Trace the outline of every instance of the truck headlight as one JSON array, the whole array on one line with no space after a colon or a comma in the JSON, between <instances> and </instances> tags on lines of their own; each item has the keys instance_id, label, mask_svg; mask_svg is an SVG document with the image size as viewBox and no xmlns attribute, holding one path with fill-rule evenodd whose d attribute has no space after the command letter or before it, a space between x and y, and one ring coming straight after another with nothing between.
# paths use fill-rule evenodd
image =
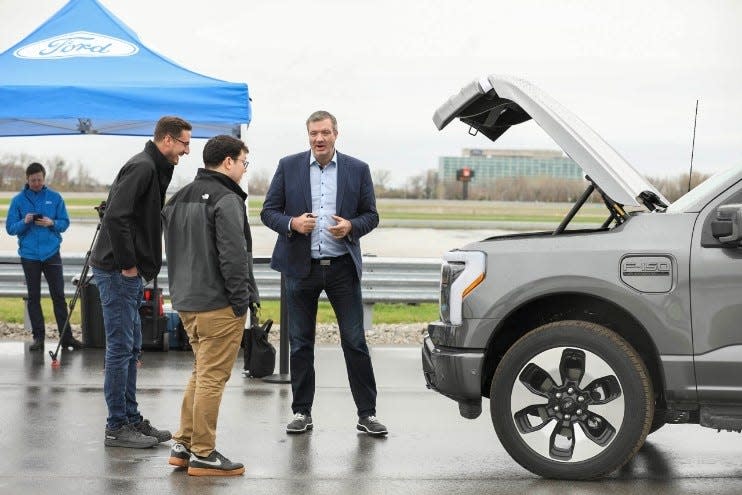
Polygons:
<instances>
[{"instance_id":1,"label":"truck headlight","mask_svg":"<svg viewBox=\"0 0 742 495\"><path fill-rule=\"evenodd\" d=\"M442 321L457 325L462 323L462 309L463 299L485 279L486 256L483 252L475 251L451 251L444 254L441 269L440 304L440 316Z\"/></svg>"}]
</instances>

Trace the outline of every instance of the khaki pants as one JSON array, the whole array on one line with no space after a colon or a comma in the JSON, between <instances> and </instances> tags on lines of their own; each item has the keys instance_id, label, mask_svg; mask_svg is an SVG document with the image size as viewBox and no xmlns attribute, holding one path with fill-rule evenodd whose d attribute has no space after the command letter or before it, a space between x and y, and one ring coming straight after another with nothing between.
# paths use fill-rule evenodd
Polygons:
<instances>
[{"instance_id":1,"label":"khaki pants","mask_svg":"<svg viewBox=\"0 0 742 495\"><path fill-rule=\"evenodd\" d=\"M195 454L201 456L208 456L215 448L216 432L218 413L225 385L229 378L239 350L247 316L235 317L232 308L230 306L221 309L201 312L178 312L187 333L195 357L193 371L185 390L181 410L180 427L173 437L175 441L183 444Z\"/></svg>"}]
</instances>

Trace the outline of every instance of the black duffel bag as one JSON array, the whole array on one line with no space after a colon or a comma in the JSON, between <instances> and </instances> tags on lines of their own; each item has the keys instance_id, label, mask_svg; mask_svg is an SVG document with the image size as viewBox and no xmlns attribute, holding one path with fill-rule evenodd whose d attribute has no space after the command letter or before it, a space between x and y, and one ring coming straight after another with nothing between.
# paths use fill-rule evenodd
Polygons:
<instances>
[{"instance_id":1,"label":"black duffel bag","mask_svg":"<svg viewBox=\"0 0 742 495\"><path fill-rule=\"evenodd\" d=\"M243 336L244 358L244 374L249 377L260 378L274 374L276 349L268 340L268 335L273 322L272 320L268 319L261 325L256 322L244 330Z\"/></svg>"}]
</instances>

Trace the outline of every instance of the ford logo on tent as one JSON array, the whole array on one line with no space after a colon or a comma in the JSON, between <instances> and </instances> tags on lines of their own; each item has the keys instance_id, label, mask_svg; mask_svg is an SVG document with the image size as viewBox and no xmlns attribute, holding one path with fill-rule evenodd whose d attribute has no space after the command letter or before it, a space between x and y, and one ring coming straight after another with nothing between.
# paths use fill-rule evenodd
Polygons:
<instances>
[{"instance_id":1,"label":"ford logo on tent","mask_svg":"<svg viewBox=\"0 0 742 495\"><path fill-rule=\"evenodd\" d=\"M53 37L26 45L17 49L14 53L17 58L32 59L53 59L77 57L99 57L128 56L136 54L139 50L136 45L120 39L96 33L79 31Z\"/></svg>"}]
</instances>

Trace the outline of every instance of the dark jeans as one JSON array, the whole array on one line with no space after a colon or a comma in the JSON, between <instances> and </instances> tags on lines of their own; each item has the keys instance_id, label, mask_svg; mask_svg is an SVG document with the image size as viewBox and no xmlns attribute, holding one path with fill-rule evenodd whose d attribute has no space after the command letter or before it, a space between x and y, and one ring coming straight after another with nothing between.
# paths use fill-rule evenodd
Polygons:
<instances>
[{"instance_id":1,"label":"dark jeans","mask_svg":"<svg viewBox=\"0 0 742 495\"><path fill-rule=\"evenodd\" d=\"M140 276L128 277L122 275L120 271L108 271L93 267L93 273L100 295L106 338L104 393L108 409L107 428L116 429L127 423L136 424L142 420L136 398L137 362L141 352L142 335L141 330L141 322L138 310L143 297L143 284Z\"/></svg>"},{"instance_id":2,"label":"dark jeans","mask_svg":"<svg viewBox=\"0 0 742 495\"><path fill-rule=\"evenodd\" d=\"M41 296L41 274L43 273L48 285L53 304L54 312L58 330L61 336L68 314L64 292L63 266L60 254L59 251L45 261L32 260L21 257L28 293L28 311L31 322L33 339L45 340L45 326L44 317L40 302Z\"/></svg>"},{"instance_id":3,"label":"dark jeans","mask_svg":"<svg viewBox=\"0 0 742 495\"><path fill-rule=\"evenodd\" d=\"M360 283L352 259L348 256L326 267L313 262L309 276L305 278L285 277L286 302L289 313L290 366L293 397L292 408L294 413L311 414L315 388L314 349L317 310L320 293L324 290L335 312L338 321L341 341L351 390L359 416L375 415L376 399L377 394L374 374L363 328L363 313Z\"/></svg>"}]
</instances>

